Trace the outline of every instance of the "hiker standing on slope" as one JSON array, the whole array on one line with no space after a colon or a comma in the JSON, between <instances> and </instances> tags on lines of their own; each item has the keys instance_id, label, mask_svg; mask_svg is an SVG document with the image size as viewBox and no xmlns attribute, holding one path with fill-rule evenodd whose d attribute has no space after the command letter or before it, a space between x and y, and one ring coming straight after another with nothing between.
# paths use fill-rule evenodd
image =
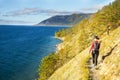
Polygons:
<instances>
[{"instance_id":1,"label":"hiker standing on slope","mask_svg":"<svg viewBox=\"0 0 120 80\"><path fill-rule=\"evenodd\" d=\"M100 43L98 36L97 37L95 34L94 39L92 43L90 48L89 53L92 53L92 61L94 65L94 67L96 67L98 62L99 50L101 41Z\"/></svg>"}]
</instances>

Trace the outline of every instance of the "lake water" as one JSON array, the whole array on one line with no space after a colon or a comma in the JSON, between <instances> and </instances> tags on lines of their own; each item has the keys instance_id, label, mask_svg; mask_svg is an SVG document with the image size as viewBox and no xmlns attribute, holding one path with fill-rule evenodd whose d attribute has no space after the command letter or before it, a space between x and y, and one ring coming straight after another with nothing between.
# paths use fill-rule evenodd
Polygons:
<instances>
[{"instance_id":1,"label":"lake water","mask_svg":"<svg viewBox=\"0 0 120 80\"><path fill-rule=\"evenodd\" d=\"M38 74L38 71L37 73L40 64L40 60L46 55L52 52L55 52L56 50L56 49L55 45L60 43L61 41L57 39L54 38L54 34L61 29L65 28L67 27L47 27L43 26L39 27L31 26L11 26L5 25L7 26L0 25L0 80L35 80L37 78Z\"/></svg>"}]
</instances>

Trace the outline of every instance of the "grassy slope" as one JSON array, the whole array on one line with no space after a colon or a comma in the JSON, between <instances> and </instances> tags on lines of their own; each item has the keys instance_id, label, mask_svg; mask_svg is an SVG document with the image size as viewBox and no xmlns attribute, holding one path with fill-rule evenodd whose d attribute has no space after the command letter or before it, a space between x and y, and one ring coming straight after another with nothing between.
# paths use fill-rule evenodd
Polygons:
<instances>
[{"instance_id":1,"label":"grassy slope","mask_svg":"<svg viewBox=\"0 0 120 80\"><path fill-rule=\"evenodd\" d=\"M88 61L89 57L88 53L88 49L85 50L76 56L63 66L56 71L55 72L48 80L80 80L81 79L88 80L89 76L89 70L85 67L87 67L87 63L86 62Z\"/></svg>"},{"instance_id":2,"label":"grassy slope","mask_svg":"<svg viewBox=\"0 0 120 80\"><path fill-rule=\"evenodd\" d=\"M101 65L101 66L98 71L100 75L99 78L99 80L116 80L120 78L119 75L120 77L120 53L119 55L120 51L120 37L119 33L120 31L120 27L118 28L111 32L112 33L108 36L109 35L103 35L105 36L101 39L102 41L100 52L99 62L101 61L101 57L104 55L106 55L106 53L110 51L110 49L114 47L117 43L118 45L113 51L110 56L108 56L104 59L103 63L98 64ZM55 72L48 80L89 80L89 75L90 75L89 71L87 67L87 63L90 57L89 53L88 55L88 49L90 48L86 48L85 50L81 52L72 59L67 63L56 71Z\"/></svg>"},{"instance_id":3,"label":"grassy slope","mask_svg":"<svg viewBox=\"0 0 120 80\"><path fill-rule=\"evenodd\" d=\"M100 80L119 80L120 78L120 37L119 33L120 31L120 27L116 29L117 30L112 31L110 35L108 37L108 35L103 38L102 39L103 42L102 43L101 50L100 51L101 55L100 54L101 58L100 56L99 61L102 57L103 56L105 56L109 51L110 53L110 50L114 47L115 47L111 53L111 54L106 57L103 62L103 63L100 64L101 66L99 70L98 71L100 75ZM116 47L114 46L117 45Z\"/></svg>"},{"instance_id":4,"label":"grassy slope","mask_svg":"<svg viewBox=\"0 0 120 80\"><path fill-rule=\"evenodd\" d=\"M120 18L119 13L120 15L120 9L119 11L120 6L119 5L120 1L116 0L117 1L113 3L108 6L105 6L102 10L98 12L94 15L90 17L91 18L75 25L74 28L71 28L71 32L70 34L69 30L66 30L67 34L66 32L64 35L66 38L63 44L63 45L67 43L70 47L71 45L71 49L69 49L69 51L65 53L63 49L63 55L68 53L68 55L74 54L78 55L76 56L78 60L78 62L75 57L67 63L62 67L55 72L49 79L52 80L88 80L89 73L87 68L85 67L89 58L88 52L87 51L89 50L81 51L83 50L89 46L92 39L92 37L90 37L94 34L98 34L101 38L102 42L100 53L100 56L99 61L101 60L102 56L106 55L111 49L114 45L118 44L118 45L115 49L110 56L106 57L103 63L99 65L101 65L101 66L98 72L100 73L100 80L113 80L113 78L117 78L120 74L118 73L120 73L119 66L120 68L119 58L119 50L118 50L120 46L119 45L120 35L119 37L120 28L118 27L119 25ZM107 29L109 25L110 29L110 34L108 37L107 33ZM66 45L63 47L66 48ZM81 73L84 72L86 73ZM87 77L82 77L85 76ZM116 57L117 55L118 57Z\"/></svg>"},{"instance_id":5,"label":"grassy slope","mask_svg":"<svg viewBox=\"0 0 120 80\"><path fill-rule=\"evenodd\" d=\"M93 34L98 34L100 37L102 41L101 49L100 52L101 56L105 55L110 49L110 47L112 47L120 40L120 36L118 35L120 31L119 25L120 19L120 5L119 7L120 1L118 0L117 0L114 3L104 7L101 11L99 11L88 19L84 20L80 23L77 24L73 27L69 29L60 31L61 32L56 33L56 36L59 37L63 37L65 38L64 42L60 44L61 49L57 51L56 55L59 57L55 64L50 66L57 67L52 71L56 71L54 73L49 75L50 76L46 76L48 72L49 73L46 69L45 73L41 72L44 76L45 74L45 78L52 80L89 80L89 72L87 66L86 68L87 62L90 56L88 54L88 48L93 38L90 36L93 36ZM117 74L114 76L120 76L119 74L118 74L120 70L117 68L113 66L115 69L112 69L112 71L107 71L109 68L110 67L114 64L119 67L120 66L119 59L117 58L115 58L115 63L114 62L113 58L114 59L111 55L118 56L119 51L117 50L116 52L112 51L117 54L112 54L108 57L104 60L103 64L100 68L99 72L102 79L99 80L105 80L103 79L109 80L113 78L108 77L113 74ZM107 29L109 25L110 30L110 34L108 37L107 33ZM105 78L105 74L104 70L108 72L106 77ZM40 79L38 80L45 80L43 76L43 79L38 78ZM49 70L53 69L48 67L48 71ZM118 45L115 49L119 48L119 46ZM116 68L118 70L115 70ZM99 59L101 59L100 57Z\"/></svg>"}]
</instances>

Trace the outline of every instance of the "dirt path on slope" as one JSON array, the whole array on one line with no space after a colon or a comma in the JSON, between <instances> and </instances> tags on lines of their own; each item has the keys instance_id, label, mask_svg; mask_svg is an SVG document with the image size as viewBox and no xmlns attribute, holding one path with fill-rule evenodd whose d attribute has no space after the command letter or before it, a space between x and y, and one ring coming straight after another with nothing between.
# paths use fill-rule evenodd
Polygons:
<instances>
[{"instance_id":1,"label":"dirt path on slope","mask_svg":"<svg viewBox=\"0 0 120 80\"><path fill-rule=\"evenodd\" d=\"M93 66L92 59L91 57L88 63L88 67L90 72L90 78L88 79L93 80L99 80L99 76L100 78L99 73L99 66L100 68L99 63L97 67L98 68L94 68Z\"/></svg>"}]
</instances>

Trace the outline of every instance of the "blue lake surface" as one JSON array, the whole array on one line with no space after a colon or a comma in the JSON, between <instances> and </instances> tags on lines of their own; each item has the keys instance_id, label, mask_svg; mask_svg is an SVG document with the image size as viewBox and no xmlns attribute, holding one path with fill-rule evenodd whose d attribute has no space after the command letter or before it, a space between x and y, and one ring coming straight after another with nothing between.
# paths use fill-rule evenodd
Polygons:
<instances>
[{"instance_id":1,"label":"blue lake surface","mask_svg":"<svg viewBox=\"0 0 120 80\"><path fill-rule=\"evenodd\" d=\"M55 45L60 43L61 41L57 39L54 38L54 34L61 29L65 28L67 27L45 27L25 26L20 26L0 25L0 80L35 80L38 76L38 71L37 73L40 63L41 58L52 52L55 52L56 50L56 49Z\"/></svg>"}]
</instances>

